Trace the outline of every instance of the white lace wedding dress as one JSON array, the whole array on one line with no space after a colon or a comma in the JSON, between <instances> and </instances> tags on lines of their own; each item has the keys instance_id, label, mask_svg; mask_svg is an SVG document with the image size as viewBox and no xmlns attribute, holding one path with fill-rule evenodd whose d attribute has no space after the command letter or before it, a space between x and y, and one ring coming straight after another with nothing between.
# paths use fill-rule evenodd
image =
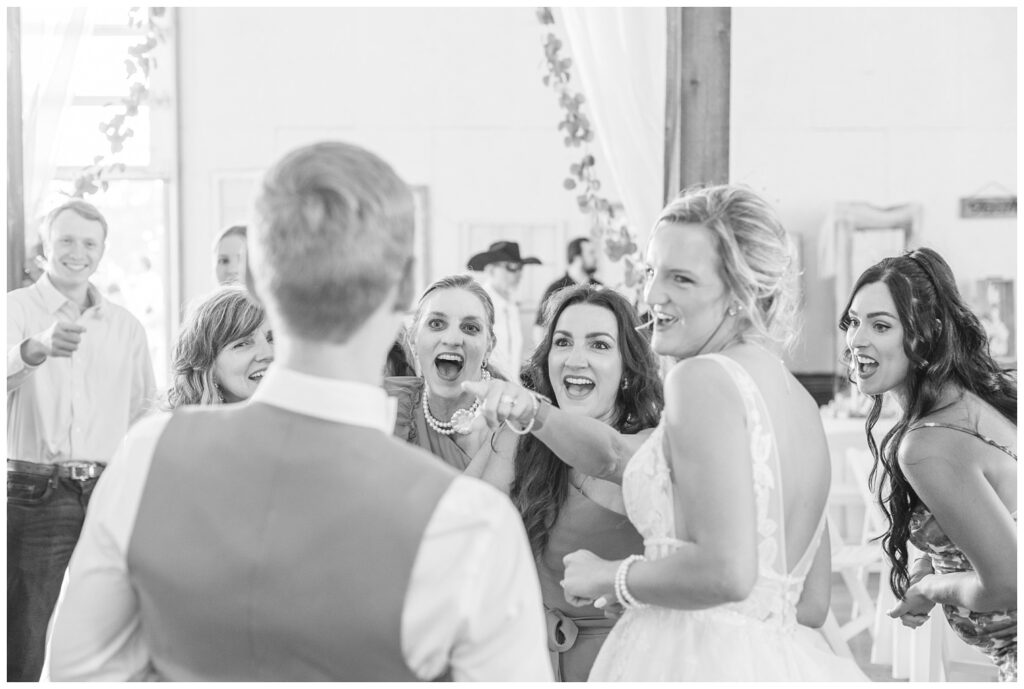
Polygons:
<instances>
[{"instance_id":1,"label":"white lace wedding dress","mask_svg":"<svg viewBox=\"0 0 1024 689\"><path fill-rule=\"evenodd\" d=\"M737 362L722 355L703 355L725 367L742 395L746 409L757 514L759 575L751 595L744 601L696 611L651 607L626 611L611 632L595 662L589 681L868 681L854 661L834 655L817 632L796 624L796 607L825 526L824 513L804 555L790 569L786 559L782 489L776 444L763 398L751 377ZM623 475L623 492L629 519L644 537L646 558L654 561L671 553L681 544L674 524L673 491L668 464L662 450L663 428L661 424L630 461Z\"/></svg>"}]
</instances>

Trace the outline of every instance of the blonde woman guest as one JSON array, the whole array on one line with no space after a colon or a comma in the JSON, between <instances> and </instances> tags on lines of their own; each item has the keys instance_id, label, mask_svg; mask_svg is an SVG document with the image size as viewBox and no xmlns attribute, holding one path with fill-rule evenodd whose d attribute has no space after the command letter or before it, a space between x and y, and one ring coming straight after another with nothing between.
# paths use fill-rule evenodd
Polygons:
<instances>
[{"instance_id":1,"label":"blonde woman guest","mask_svg":"<svg viewBox=\"0 0 1024 689\"><path fill-rule=\"evenodd\" d=\"M399 399L395 435L433 453L454 468L471 476L480 477L492 451L512 456L515 445L515 434L501 429L492 431L477 416L481 401L476 395L463 389L461 383L500 378L511 372L498 371L488 362L496 343L494 331L494 305L484 288L468 275L454 275L437 280L424 291L417 303L413 321L406 334L413 363L420 375L386 377L383 385L390 395Z\"/></svg>"},{"instance_id":2,"label":"blonde woman guest","mask_svg":"<svg viewBox=\"0 0 1024 689\"><path fill-rule=\"evenodd\" d=\"M172 409L185 405L225 404L246 400L253 394L274 358L273 335L262 308L243 287L226 285L195 305L186 320L174 349L172 369L172 381L167 396L167 407Z\"/></svg>"}]
</instances>

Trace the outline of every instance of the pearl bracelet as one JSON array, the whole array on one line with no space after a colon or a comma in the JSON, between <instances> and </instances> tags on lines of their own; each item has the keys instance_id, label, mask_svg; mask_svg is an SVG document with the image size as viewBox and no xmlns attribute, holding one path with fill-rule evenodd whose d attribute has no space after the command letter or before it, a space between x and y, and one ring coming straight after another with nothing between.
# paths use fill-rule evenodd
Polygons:
<instances>
[{"instance_id":1,"label":"pearl bracelet","mask_svg":"<svg viewBox=\"0 0 1024 689\"><path fill-rule=\"evenodd\" d=\"M517 429L510 423L508 419L505 420L505 425L513 432L519 435L526 435L533 429L539 409L539 401L536 395L531 394L531 398L533 402L533 414L528 424L521 430Z\"/></svg>"},{"instance_id":2,"label":"pearl bracelet","mask_svg":"<svg viewBox=\"0 0 1024 689\"><path fill-rule=\"evenodd\" d=\"M629 556L621 562L615 574L614 587L616 597L619 603L622 607L627 609L634 608L642 608L649 607L648 604L642 603L635 598L629 590L626 581L629 569L636 561L646 561L646 556L634 554Z\"/></svg>"}]
</instances>

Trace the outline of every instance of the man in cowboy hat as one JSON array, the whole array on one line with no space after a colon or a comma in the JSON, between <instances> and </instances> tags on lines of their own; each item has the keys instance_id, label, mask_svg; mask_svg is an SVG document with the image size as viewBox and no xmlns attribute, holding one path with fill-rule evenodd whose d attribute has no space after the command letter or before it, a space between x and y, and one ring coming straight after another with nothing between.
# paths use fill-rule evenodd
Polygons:
<instances>
[{"instance_id":1,"label":"man in cowboy hat","mask_svg":"<svg viewBox=\"0 0 1024 689\"><path fill-rule=\"evenodd\" d=\"M534 257L521 258L519 243L508 241L499 241L490 245L487 251L474 255L466 265L470 270L483 272L481 283L492 299L495 309L495 323L494 332L497 342L491 354L490 362L511 379L517 380L519 369L523 359L523 335L518 306L515 300L515 291L521 279L523 265L537 265L542 262Z\"/></svg>"}]
</instances>

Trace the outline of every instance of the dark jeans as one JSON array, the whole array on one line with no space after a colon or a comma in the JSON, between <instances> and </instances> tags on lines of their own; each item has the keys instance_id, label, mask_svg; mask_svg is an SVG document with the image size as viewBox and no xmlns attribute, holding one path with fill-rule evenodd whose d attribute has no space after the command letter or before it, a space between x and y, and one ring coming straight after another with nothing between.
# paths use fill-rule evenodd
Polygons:
<instances>
[{"instance_id":1,"label":"dark jeans","mask_svg":"<svg viewBox=\"0 0 1024 689\"><path fill-rule=\"evenodd\" d=\"M7 627L8 681L38 681L43 667L47 627L58 598L64 574L80 534L86 508L97 479L78 480L28 471L12 471L8 469L7 536L7 594L8 608Z\"/></svg>"}]
</instances>

